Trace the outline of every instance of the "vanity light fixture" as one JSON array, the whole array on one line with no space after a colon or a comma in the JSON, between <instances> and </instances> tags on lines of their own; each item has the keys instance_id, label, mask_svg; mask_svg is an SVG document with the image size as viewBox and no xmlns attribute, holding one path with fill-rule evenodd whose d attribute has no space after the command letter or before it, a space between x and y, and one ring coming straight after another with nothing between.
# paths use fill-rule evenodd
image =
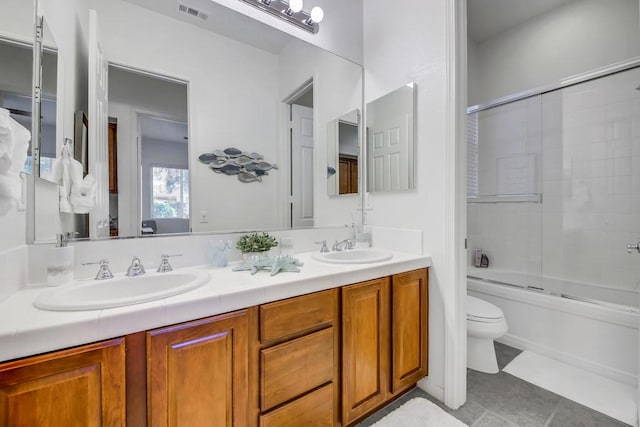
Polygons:
<instances>
[{"instance_id":1,"label":"vanity light fixture","mask_svg":"<svg viewBox=\"0 0 640 427\"><path fill-rule=\"evenodd\" d=\"M312 8L310 12L303 10L303 0L240 0L260 9L292 24L302 29L314 34L318 32L319 28L319 23L324 19L324 13L321 7L316 6Z\"/></svg>"}]
</instances>

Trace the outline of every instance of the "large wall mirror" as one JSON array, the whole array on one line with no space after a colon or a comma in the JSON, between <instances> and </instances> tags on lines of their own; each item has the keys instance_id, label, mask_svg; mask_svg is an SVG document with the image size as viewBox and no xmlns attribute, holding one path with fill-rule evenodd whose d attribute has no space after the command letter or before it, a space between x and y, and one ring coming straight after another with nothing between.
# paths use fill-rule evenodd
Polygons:
<instances>
[{"instance_id":1,"label":"large wall mirror","mask_svg":"<svg viewBox=\"0 0 640 427\"><path fill-rule=\"evenodd\" d=\"M64 138L74 138L73 158L83 166L79 181L91 199L60 212L59 185L40 184L36 186L34 242L50 242L59 231L69 231L88 238L147 236L189 232L220 232L326 226L347 222L358 208L358 198L336 199L326 193L327 123L349 111L362 110L362 67L343 58L212 2L202 2L197 14L181 13L175 0L98 0L89 2L74 0L46 8L50 0L38 0L45 5L42 13L59 45L59 54L65 62L63 81L73 81L64 88L65 99L61 139L57 140L57 157L61 155Z\"/></svg>"},{"instance_id":2,"label":"large wall mirror","mask_svg":"<svg viewBox=\"0 0 640 427\"><path fill-rule=\"evenodd\" d=\"M367 192L390 192L407 190L415 188L415 159L414 155L415 147L414 129L415 99L415 83L410 83L366 104L367 152Z\"/></svg>"}]
</instances>

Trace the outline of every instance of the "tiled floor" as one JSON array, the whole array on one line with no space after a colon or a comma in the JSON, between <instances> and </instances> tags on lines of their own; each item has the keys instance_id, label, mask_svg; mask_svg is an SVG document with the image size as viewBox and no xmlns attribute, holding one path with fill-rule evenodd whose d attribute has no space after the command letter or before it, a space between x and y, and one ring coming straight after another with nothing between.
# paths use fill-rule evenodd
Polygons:
<instances>
[{"instance_id":1,"label":"tiled floor","mask_svg":"<svg viewBox=\"0 0 640 427\"><path fill-rule=\"evenodd\" d=\"M493 375L467 370L467 403L455 411L444 406L420 389L414 389L391 404L375 413L360 423L358 427L370 426L407 401L415 397L424 397L435 403L457 418L472 427L619 427L627 425L558 395L503 372ZM496 342L496 349L500 370L521 352L516 349Z\"/></svg>"}]
</instances>

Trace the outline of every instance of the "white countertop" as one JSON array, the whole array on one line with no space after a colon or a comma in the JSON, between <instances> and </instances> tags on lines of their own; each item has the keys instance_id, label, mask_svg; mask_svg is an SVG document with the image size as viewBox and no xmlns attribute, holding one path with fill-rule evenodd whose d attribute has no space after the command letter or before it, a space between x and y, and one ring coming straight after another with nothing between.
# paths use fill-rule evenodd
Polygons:
<instances>
[{"instance_id":1,"label":"white countertop","mask_svg":"<svg viewBox=\"0 0 640 427\"><path fill-rule=\"evenodd\" d=\"M320 262L311 258L311 253L304 253L295 255L304 263L299 273L283 272L271 277L269 271L260 271L252 276L249 271L233 272L232 268L240 262L231 263L225 268L214 268L207 266L188 267L184 269L206 269L210 274L209 282L194 290L183 294L151 302L109 309L68 312L45 311L34 307L33 302L38 295L49 287L44 286L25 289L16 292L0 304L0 361L8 360L70 347L232 311L274 301L431 266L431 257L395 252L391 260L374 264L332 264Z\"/></svg>"}]
</instances>

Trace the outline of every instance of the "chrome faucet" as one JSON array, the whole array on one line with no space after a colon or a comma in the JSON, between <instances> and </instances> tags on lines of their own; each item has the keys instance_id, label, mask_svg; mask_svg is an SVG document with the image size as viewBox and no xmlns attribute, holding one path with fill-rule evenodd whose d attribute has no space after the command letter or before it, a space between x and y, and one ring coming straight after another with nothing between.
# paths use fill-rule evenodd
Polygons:
<instances>
[{"instance_id":1,"label":"chrome faucet","mask_svg":"<svg viewBox=\"0 0 640 427\"><path fill-rule=\"evenodd\" d=\"M103 259L97 262L83 262L82 265L95 265L100 264L99 270L94 279L97 280L101 280L110 279L114 277L112 273L109 268L109 262L107 259Z\"/></svg>"},{"instance_id":2,"label":"chrome faucet","mask_svg":"<svg viewBox=\"0 0 640 427\"><path fill-rule=\"evenodd\" d=\"M183 254L173 254L175 255L162 254L161 257L161 262L157 269L157 272L163 273L172 271L173 269L169 262L169 258L172 257L180 256Z\"/></svg>"},{"instance_id":3,"label":"chrome faucet","mask_svg":"<svg viewBox=\"0 0 640 427\"><path fill-rule=\"evenodd\" d=\"M126 276L131 277L139 276L145 274L145 270L139 258L135 256L134 257L130 265L128 268L126 274Z\"/></svg>"},{"instance_id":4,"label":"chrome faucet","mask_svg":"<svg viewBox=\"0 0 640 427\"><path fill-rule=\"evenodd\" d=\"M353 244L351 240L350 239L346 239L339 242L335 241L332 247L333 252L334 251L338 251L349 250L353 249Z\"/></svg>"},{"instance_id":5,"label":"chrome faucet","mask_svg":"<svg viewBox=\"0 0 640 427\"><path fill-rule=\"evenodd\" d=\"M327 241L325 240L321 240L323 241L315 242L316 244L320 244L322 245L320 251L322 253L328 253L329 251L328 247L327 246Z\"/></svg>"}]
</instances>

